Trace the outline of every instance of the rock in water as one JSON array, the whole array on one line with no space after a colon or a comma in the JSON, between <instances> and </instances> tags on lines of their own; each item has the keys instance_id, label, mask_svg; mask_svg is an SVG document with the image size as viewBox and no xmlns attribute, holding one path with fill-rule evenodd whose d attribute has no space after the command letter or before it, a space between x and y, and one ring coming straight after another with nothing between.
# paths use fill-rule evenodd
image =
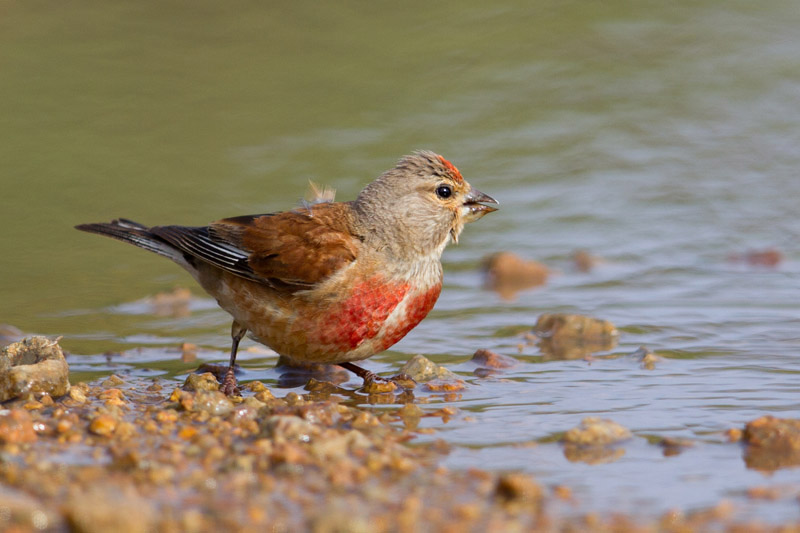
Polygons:
<instances>
[{"instance_id":1,"label":"rock in water","mask_svg":"<svg viewBox=\"0 0 800 533\"><path fill-rule=\"evenodd\" d=\"M58 342L39 336L27 338L9 345L0 352L0 402L32 394L37 397L46 393L54 398L62 396L68 393L70 389L68 377L69 369L62 350Z\"/></svg>"}]
</instances>

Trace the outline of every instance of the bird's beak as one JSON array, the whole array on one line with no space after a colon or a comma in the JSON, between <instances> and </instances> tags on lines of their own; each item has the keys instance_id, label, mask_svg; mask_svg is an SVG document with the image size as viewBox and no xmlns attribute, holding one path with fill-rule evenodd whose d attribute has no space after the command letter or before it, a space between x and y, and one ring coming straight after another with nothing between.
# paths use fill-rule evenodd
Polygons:
<instances>
[{"instance_id":1,"label":"bird's beak","mask_svg":"<svg viewBox=\"0 0 800 533\"><path fill-rule=\"evenodd\" d=\"M470 186L470 189L462 206L462 217L465 222L473 222L481 218L487 214L497 210L498 208L484 205L486 203L499 204L496 200L490 196Z\"/></svg>"}]
</instances>

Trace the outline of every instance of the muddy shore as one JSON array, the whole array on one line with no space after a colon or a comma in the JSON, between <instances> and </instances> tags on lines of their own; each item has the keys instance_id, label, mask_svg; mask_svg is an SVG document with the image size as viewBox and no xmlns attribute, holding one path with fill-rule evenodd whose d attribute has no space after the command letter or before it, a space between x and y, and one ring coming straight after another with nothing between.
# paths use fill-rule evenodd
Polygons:
<instances>
[{"instance_id":1,"label":"muddy shore","mask_svg":"<svg viewBox=\"0 0 800 533\"><path fill-rule=\"evenodd\" d=\"M692 513L675 510L645 521L613 512L583 512L567 486L545 486L527 474L481 470L451 471L439 464L450 450L444 440L415 445L415 437L437 431L418 427L422 417L442 420L462 416L457 410L426 405L423 387L403 405L403 396L386 397L393 406L373 409L353 406L335 384L312 380L306 394L291 393L279 399L261 382L246 383L241 398L227 398L219 392L212 374L193 374L182 387L176 381L112 376L93 383L74 383L67 394L56 399L45 393L5 402L0 411L0 528L4 531L121 531L315 531L319 532L426 531L701 531L800 531L798 524L779 526L734 521L730 502ZM786 423L770 434L770 421L761 421L732 434L730 438L756 438L761 446L776 446L794 458L796 441L786 438ZM566 437L564 447L581 446L597 432L603 446L628 436L625 430L590 419ZM556 512L567 501L572 512Z\"/></svg>"}]
</instances>

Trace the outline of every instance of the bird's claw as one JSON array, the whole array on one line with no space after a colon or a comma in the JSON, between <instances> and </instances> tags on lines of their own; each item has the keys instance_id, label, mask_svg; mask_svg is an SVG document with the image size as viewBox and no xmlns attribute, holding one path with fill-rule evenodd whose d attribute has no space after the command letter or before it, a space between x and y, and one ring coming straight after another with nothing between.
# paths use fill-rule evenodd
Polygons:
<instances>
[{"instance_id":1,"label":"bird's claw","mask_svg":"<svg viewBox=\"0 0 800 533\"><path fill-rule=\"evenodd\" d=\"M372 372L367 371L363 377L364 381L361 388L362 392L371 393L376 393L393 392L399 388L405 390L414 388L416 384L414 380L409 376L405 374L400 374L390 377L386 377L380 376Z\"/></svg>"},{"instance_id":2,"label":"bird's claw","mask_svg":"<svg viewBox=\"0 0 800 533\"><path fill-rule=\"evenodd\" d=\"M240 393L235 375L233 368L229 367L225 373L223 380L220 386L220 390L227 396L239 395Z\"/></svg>"}]
</instances>

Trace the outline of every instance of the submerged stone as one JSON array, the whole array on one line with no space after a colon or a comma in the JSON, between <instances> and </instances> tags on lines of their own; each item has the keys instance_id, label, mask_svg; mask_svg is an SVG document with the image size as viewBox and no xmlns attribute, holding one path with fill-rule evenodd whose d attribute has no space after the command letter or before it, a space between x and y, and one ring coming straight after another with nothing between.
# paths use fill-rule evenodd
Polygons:
<instances>
[{"instance_id":1,"label":"submerged stone","mask_svg":"<svg viewBox=\"0 0 800 533\"><path fill-rule=\"evenodd\" d=\"M743 433L743 439L748 445L745 455L745 462L749 468L770 471L786 467L794 467L800 465L800 419L787 419L766 415L747 423Z\"/></svg>"},{"instance_id":2,"label":"submerged stone","mask_svg":"<svg viewBox=\"0 0 800 533\"><path fill-rule=\"evenodd\" d=\"M563 439L565 443L583 446L603 446L613 444L617 442L631 438L631 434L629 430L623 426L611 420L592 417L588 417L583 419L580 425L566 432Z\"/></svg>"},{"instance_id":3,"label":"submerged stone","mask_svg":"<svg viewBox=\"0 0 800 533\"><path fill-rule=\"evenodd\" d=\"M484 259L483 267L486 287L497 292L502 298L511 299L519 291L525 289L542 285L546 283L550 270L543 264L534 260L526 260L511 252L504 251L493 254Z\"/></svg>"},{"instance_id":4,"label":"submerged stone","mask_svg":"<svg viewBox=\"0 0 800 533\"><path fill-rule=\"evenodd\" d=\"M619 333L615 326L610 321L576 314L551 313L540 315L533 332L539 337L539 347L545 356L555 359L571 359L582 358L596 352L609 350L615 347Z\"/></svg>"}]
</instances>

